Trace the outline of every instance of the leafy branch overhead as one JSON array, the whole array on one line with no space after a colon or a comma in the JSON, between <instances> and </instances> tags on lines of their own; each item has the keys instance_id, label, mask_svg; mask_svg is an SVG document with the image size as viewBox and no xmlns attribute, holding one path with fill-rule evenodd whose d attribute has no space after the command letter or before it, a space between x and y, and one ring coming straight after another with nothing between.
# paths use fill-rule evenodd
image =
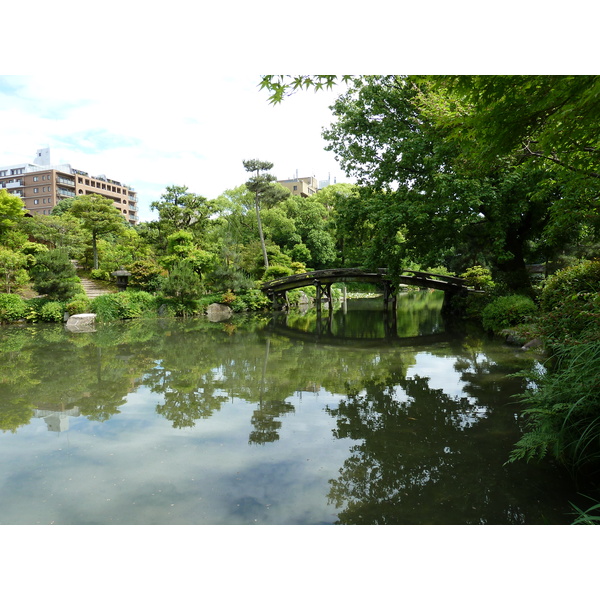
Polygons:
<instances>
[{"instance_id":1,"label":"leafy branch overhead","mask_svg":"<svg viewBox=\"0 0 600 600\"><path fill-rule=\"evenodd\" d=\"M332 89L335 84L342 83L349 83L354 76L348 75L339 76L335 75L264 75L259 85L260 89L265 89L270 92L269 101L272 104L277 104L283 101L284 98L299 90L312 88L316 91L324 89Z\"/></svg>"}]
</instances>

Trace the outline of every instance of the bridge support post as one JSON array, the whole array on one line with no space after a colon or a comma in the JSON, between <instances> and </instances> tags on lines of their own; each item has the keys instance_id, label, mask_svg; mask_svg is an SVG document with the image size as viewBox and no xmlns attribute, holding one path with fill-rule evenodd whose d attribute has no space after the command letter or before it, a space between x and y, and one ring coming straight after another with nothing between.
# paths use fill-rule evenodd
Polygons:
<instances>
[{"instance_id":1,"label":"bridge support post","mask_svg":"<svg viewBox=\"0 0 600 600\"><path fill-rule=\"evenodd\" d=\"M455 290L446 290L444 293L444 298L441 312L444 315L459 315L463 313L467 294L466 288Z\"/></svg>"},{"instance_id":2,"label":"bridge support post","mask_svg":"<svg viewBox=\"0 0 600 600\"><path fill-rule=\"evenodd\" d=\"M322 301L328 301L328 306L330 313L333 309L333 304L331 296L331 283L323 284L316 278L313 283L316 289L316 297L315 299L317 312L320 312L322 308Z\"/></svg>"},{"instance_id":3,"label":"bridge support post","mask_svg":"<svg viewBox=\"0 0 600 600\"><path fill-rule=\"evenodd\" d=\"M287 294L284 292L272 292L271 294L272 304L272 308L274 311L279 310L285 310L288 306Z\"/></svg>"},{"instance_id":4,"label":"bridge support post","mask_svg":"<svg viewBox=\"0 0 600 600\"><path fill-rule=\"evenodd\" d=\"M397 289L395 285L385 279L383 283L384 287L384 296L383 294L384 302L384 310L387 310L390 304L393 311L395 311L397 306Z\"/></svg>"}]
</instances>

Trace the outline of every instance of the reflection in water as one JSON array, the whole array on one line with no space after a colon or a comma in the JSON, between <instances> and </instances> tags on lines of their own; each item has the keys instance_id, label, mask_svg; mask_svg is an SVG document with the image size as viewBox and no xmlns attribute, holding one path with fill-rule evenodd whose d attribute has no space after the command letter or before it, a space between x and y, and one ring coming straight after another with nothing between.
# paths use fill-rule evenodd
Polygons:
<instances>
[{"instance_id":1,"label":"reflection in water","mask_svg":"<svg viewBox=\"0 0 600 600\"><path fill-rule=\"evenodd\" d=\"M125 523L522 523L569 522L567 484L551 466L503 465L521 427L512 396L524 390L524 380L506 377L531 363L531 358L473 334L453 332L440 316L442 294L422 293L404 297L394 318L365 302L349 303L349 311L334 311L324 327L317 314L240 317L226 323L212 323L205 319L144 321L99 326L95 334L72 334L52 325L2 328L0 339L0 429L17 435L1 436L0 484L5 492L0 502L0 522ZM69 437L66 449L47 432Z\"/></svg>"}]
</instances>

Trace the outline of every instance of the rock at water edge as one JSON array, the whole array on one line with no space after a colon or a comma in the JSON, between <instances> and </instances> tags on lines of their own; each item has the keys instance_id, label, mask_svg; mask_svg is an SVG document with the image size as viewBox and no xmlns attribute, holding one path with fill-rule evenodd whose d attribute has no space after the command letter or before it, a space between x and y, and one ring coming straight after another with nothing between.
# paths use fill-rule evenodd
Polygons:
<instances>
[{"instance_id":1,"label":"rock at water edge","mask_svg":"<svg viewBox=\"0 0 600 600\"><path fill-rule=\"evenodd\" d=\"M85 313L70 316L65 326L68 331L75 332L96 332L95 325L96 313Z\"/></svg>"},{"instance_id":2,"label":"rock at water edge","mask_svg":"<svg viewBox=\"0 0 600 600\"><path fill-rule=\"evenodd\" d=\"M217 322L229 319L233 315L233 310L229 306L222 304L217 303L213 303L207 307L207 316L209 320L213 322Z\"/></svg>"}]
</instances>

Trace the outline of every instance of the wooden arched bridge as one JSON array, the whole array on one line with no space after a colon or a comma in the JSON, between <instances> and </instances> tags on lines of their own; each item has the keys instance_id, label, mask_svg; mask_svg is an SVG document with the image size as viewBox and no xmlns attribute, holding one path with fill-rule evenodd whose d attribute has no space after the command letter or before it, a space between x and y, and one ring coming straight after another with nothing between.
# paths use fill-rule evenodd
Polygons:
<instances>
[{"instance_id":1,"label":"wooden arched bridge","mask_svg":"<svg viewBox=\"0 0 600 600\"><path fill-rule=\"evenodd\" d=\"M379 269L373 273L356 268L338 268L301 273L269 281L261 285L261 290L272 299L274 309L286 308L288 304L286 293L290 290L308 286L316 286L316 308L320 309L322 302L327 301L331 307L332 303L331 287L334 283L347 282L364 282L374 284L383 291L384 306L387 308L390 304L395 307L397 294L401 285L414 287L436 289L445 291L445 304L454 294L462 294L472 291L466 285L464 279L452 276L409 270L403 271L402 275L393 279L387 275L387 269Z\"/></svg>"}]
</instances>

